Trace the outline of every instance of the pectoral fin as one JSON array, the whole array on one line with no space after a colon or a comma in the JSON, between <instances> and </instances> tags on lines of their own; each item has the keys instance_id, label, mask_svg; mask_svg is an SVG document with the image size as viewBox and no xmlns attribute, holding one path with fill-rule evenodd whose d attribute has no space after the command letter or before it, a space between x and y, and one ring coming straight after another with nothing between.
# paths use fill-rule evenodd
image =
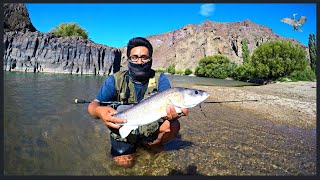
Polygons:
<instances>
[{"instance_id":1,"label":"pectoral fin","mask_svg":"<svg viewBox=\"0 0 320 180\"><path fill-rule=\"evenodd\" d=\"M126 138L130 133L131 131L136 129L139 127L137 126L127 126L126 125L122 126L119 130L120 135L122 138Z\"/></svg>"}]
</instances>

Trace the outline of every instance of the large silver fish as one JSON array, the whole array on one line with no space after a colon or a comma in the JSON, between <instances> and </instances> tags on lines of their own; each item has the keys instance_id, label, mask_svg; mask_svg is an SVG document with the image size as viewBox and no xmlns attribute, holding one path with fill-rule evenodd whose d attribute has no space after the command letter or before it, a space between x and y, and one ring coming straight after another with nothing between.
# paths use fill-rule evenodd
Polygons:
<instances>
[{"instance_id":1,"label":"large silver fish","mask_svg":"<svg viewBox=\"0 0 320 180\"><path fill-rule=\"evenodd\" d=\"M123 138L127 137L131 131L137 129L139 126L148 124L158 120L162 117L167 115L166 109L168 105L174 105L175 109L177 113L181 113L180 108L190 108L194 107L205 100L210 95L206 91L188 88L174 87L161 92L155 94L143 100L139 103L129 108L114 115L114 117L125 119L128 121L125 123L121 123L122 126L119 130L120 136Z\"/></svg>"}]
</instances>

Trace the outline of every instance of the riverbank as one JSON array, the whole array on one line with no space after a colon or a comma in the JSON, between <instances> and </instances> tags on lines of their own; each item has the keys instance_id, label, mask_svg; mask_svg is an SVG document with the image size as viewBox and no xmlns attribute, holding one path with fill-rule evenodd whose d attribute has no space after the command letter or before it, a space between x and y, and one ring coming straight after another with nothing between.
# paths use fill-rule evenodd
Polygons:
<instances>
[{"instance_id":1,"label":"riverbank","mask_svg":"<svg viewBox=\"0 0 320 180\"><path fill-rule=\"evenodd\" d=\"M302 128L316 128L316 82L304 82L281 82L260 86L227 87L211 86L194 86L192 87L205 90L209 92L210 96L207 101L231 101L235 100L239 101L244 100L258 100L256 101L246 101L235 103L223 103L222 106L226 106L243 111L247 111L254 114L260 115L277 124Z\"/></svg>"},{"instance_id":2,"label":"riverbank","mask_svg":"<svg viewBox=\"0 0 320 180\"><path fill-rule=\"evenodd\" d=\"M181 123L180 136L175 139L165 146L172 158L173 166L174 171L169 173L175 175L207 175L211 176L240 175L278 175L316 175L316 112L316 82L291 82L289 83L277 83L260 86L226 87L216 86L193 86L191 87L209 91L210 97L205 101L259 100L233 103L206 103L202 105L201 110L198 108L191 108L188 116L181 118L180 123Z\"/></svg>"}]
</instances>

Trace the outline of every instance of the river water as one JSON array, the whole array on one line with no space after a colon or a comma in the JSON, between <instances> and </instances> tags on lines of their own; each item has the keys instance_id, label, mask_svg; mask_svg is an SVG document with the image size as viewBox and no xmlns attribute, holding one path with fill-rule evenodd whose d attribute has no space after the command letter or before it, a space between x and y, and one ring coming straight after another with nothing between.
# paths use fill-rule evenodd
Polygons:
<instances>
[{"instance_id":1,"label":"river water","mask_svg":"<svg viewBox=\"0 0 320 180\"><path fill-rule=\"evenodd\" d=\"M175 154L182 154L181 149L188 149L194 142L185 141L176 139L173 143L169 143L166 147L167 151L157 152L150 151L143 149L138 149L137 154L139 158L136 165L130 169L119 168L111 162L109 136L109 129L103 125L101 121L92 119L87 112L87 104L75 104L73 100L77 98L88 100L94 99L106 77L96 76L84 76L76 75L10 72L4 72L4 174L7 175L164 175L177 174L177 165L179 160L174 158ZM229 80L221 80L209 78L190 77L182 76L169 76L173 86L187 85L206 85L233 86L254 85L252 84ZM210 174L213 170L208 169L201 174L211 175L220 174L215 171L215 174ZM298 171L298 174L309 173L314 169ZM190 150L201 152L200 145ZM259 171L248 171L247 174L260 174ZM189 133L182 129L182 133L189 134ZM197 172L190 173L197 176ZM198 156L190 156L191 159ZM304 159L309 161L310 157ZM189 170L193 168L188 166ZM280 174L286 174L281 171ZM195 111L200 112L197 108ZM181 124L184 126L188 124ZM279 171L272 171L276 173Z\"/></svg>"}]
</instances>

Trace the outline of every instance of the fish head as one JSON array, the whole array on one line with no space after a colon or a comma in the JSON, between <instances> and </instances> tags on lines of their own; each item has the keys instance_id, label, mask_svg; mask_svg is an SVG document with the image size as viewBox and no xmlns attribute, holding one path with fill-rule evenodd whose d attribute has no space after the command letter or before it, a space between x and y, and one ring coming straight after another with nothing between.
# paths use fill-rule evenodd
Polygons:
<instances>
[{"instance_id":1,"label":"fish head","mask_svg":"<svg viewBox=\"0 0 320 180\"><path fill-rule=\"evenodd\" d=\"M191 108L196 106L205 100L209 97L209 94L205 91L196 89L188 88L177 88L176 98L171 99L172 104L173 104L178 107L185 108Z\"/></svg>"}]
</instances>

